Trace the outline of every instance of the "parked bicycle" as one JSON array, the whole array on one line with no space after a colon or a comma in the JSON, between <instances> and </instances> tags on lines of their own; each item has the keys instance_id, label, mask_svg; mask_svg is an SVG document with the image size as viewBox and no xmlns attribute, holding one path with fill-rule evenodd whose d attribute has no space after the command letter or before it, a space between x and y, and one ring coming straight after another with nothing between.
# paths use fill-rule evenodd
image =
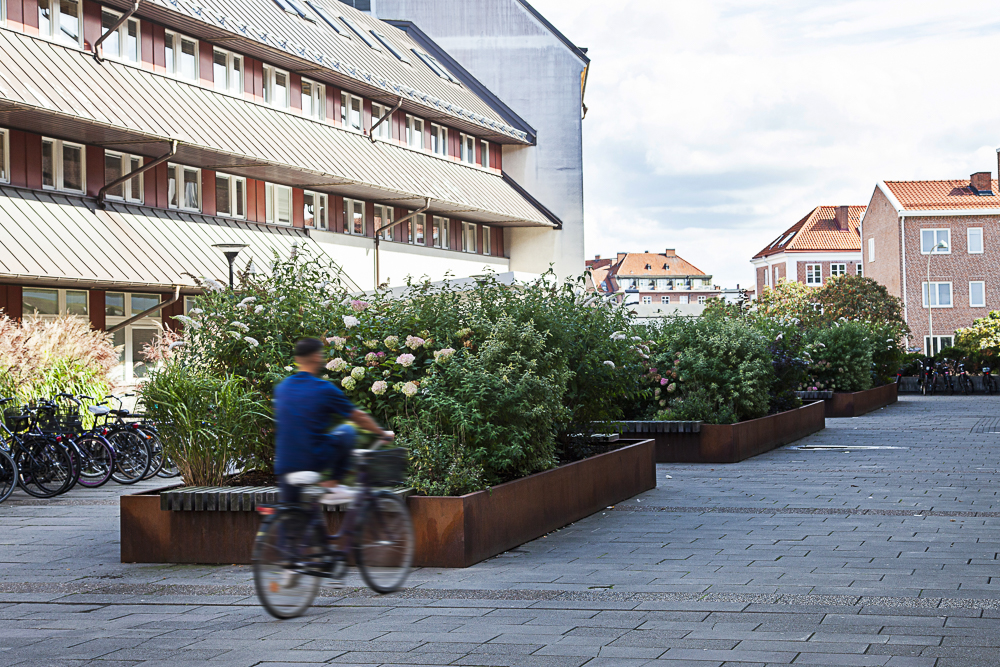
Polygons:
<instances>
[{"instance_id":1,"label":"parked bicycle","mask_svg":"<svg viewBox=\"0 0 1000 667\"><path fill-rule=\"evenodd\" d=\"M966 368L964 362L958 362L957 367L957 383L965 395L968 395L974 392L974 386L971 378Z\"/></svg>"},{"instance_id":2,"label":"parked bicycle","mask_svg":"<svg viewBox=\"0 0 1000 667\"><path fill-rule=\"evenodd\" d=\"M258 507L258 511L264 518L256 538L253 556L253 568L256 593L269 614L280 619L293 618L306 612L317 593L322 579L341 580L346 570L348 558L352 557L365 583L379 593L394 592L400 588L408 576L414 553L414 534L411 519L405 503L398 495L382 488L402 483L405 477L406 450L398 448L389 450L367 449L354 450L353 455L358 482L358 493L345 513L338 533L328 536L321 501L326 489L315 485L322 480L318 472L298 472L285 476L288 483L301 487L300 502Z\"/></svg>"},{"instance_id":3,"label":"parked bicycle","mask_svg":"<svg viewBox=\"0 0 1000 667\"><path fill-rule=\"evenodd\" d=\"M985 365L982 369L982 378L985 392L990 395L995 394L998 390L996 381L991 372L991 368Z\"/></svg>"},{"instance_id":4,"label":"parked bicycle","mask_svg":"<svg viewBox=\"0 0 1000 667\"><path fill-rule=\"evenodd\" d=\"M932 358L929 357L921 360L921 367L919 381L921 392L924 396L936 393L939 376L937 368Z\"/></svg>"}]
</instances>

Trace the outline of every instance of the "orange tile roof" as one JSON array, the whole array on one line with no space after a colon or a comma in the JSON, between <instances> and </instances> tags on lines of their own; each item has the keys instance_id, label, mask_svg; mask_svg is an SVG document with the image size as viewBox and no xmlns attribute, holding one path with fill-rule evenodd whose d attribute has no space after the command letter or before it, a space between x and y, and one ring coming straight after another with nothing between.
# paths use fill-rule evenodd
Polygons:
<instances>
[{"instance_id":1,"label":"orange tile roof","mask_svg":"<svg viewBox=\"0 0 1000 667\"><path fill-rule=\"evenodd\" d=\"M1000 208L1000 194L985 196L976 195L972 190L968 179L917 181L886 181L885 184L903 207L905 209L927 210L990 208ZM992 193L1000 193L997 179L992 179L991 184Z\"/></svg>"},{"instance_id":2,"label":"orange tile roof","mask_svg":"<svg viewBox=\"0 0 1000 667\"><path fill-rule=\"evenodd\" d=\"M842 232L838 227L836 221L836 206L819 206L786 230L753 257L754 259L784 252L830 252L861 251L861 245L859 233L860 220L867 206L848 206L848 230Z\"/></svg>"},{"instance_id":3,"label":"orange tile roof","mask_svg":"<svg viewBox=\"0 0 1000 667\"><path fill-rule=\"evenodd\" d=\"M670 256L658 253L628 253L612 267L611 273L616 276L640 277L647 276L701 276L708 275L687 261L676 255ZM646 268L647 264L650 268Z\"/></svg>"}]
</instances>

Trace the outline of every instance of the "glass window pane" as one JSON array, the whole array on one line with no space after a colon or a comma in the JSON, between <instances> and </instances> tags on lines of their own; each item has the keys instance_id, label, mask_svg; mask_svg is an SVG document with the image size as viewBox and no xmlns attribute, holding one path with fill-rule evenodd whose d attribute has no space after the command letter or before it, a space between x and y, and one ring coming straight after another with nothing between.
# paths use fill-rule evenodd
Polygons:
<instances>
[{"instance_id":1,"label":"glass window pane","mask_svg":"<svg viewBox=\"0 0 1000 667\"><path fill-rule=\"evenodd\" d=\"M231 71L229 77L230 90L235 94L243 94L242 57L233 55L231 59Z\"/></svg>"},{"instance_id":2,"label":"glass window pane","mask_svg":"<svg viewBox=\"0 0 1000 667\"><path fill-rule=\"evenodd\" d=\"M7 157L6 142L6 133L0 130L0 181L9 181L9 176L6 158Z\"/></svg>"},{"instance_id":3,"label":"glass window pane","mask_svg":"<svg viewBox=\"0 0 1000 667\"><path fill-rule=\"evenodd\" d=\"M303 116L312 117L313 113L312 104L312 84L304 80L301 82L301 104Z\"/></svg>"},{"instance_id":4,"label":"glass window pane","mask_svg":"<svg viewBox=\"0 0 1000 667\"><path fill-rule=\"evenodd\" d=\"M316 225L319 229L328 230L327 205L327 201L328 199L326 195L317 195Z\"/></svg>"},{"instance_id":5,"label":"glass window pane","mask_svg":"<svg viewBox=\"0 0 1000 667\"><path fill-rule=\"evenodd\" d=\"M129 190L127 195L129 199L133 201L142 202L143 198L142 176L141 174L132 178L128 182ZM140 169L142 165L142 159L133 155L129 160L129 171L134 172Z\"/></svg>"},{"instance_id":6,"label":"glass window pane","mask_svg":"<svg viewBox=\"0 0 1000 667\"><path fill-rule=\"evenodd\" d=\"M130 294L131 306L131 315L134 316L156 305L160 302L159 296L155 294ZM157 315L151 315L154 317Z\"/></svg>"},{"instance_id":7,"label":"glass window pane","mask_svg":"<svg viewBox=\"0 0 1000 667\"><path fill-rule=\"evenodd\" d=\"M176 73L176 57L174 43L176 36L170 33L166 33L165 42L165 64L167 73L172 74Z\"/></svg>"},{"instance_id":8,"label":"glass window pane","mask_svg":"<svg viewBox=\"0 0 1000 667\"><path fill-rule=\"evenodd\" d=\"M88 291L66 290L66 313L70 315L81 316L87 316L88 312Z\"/></svg>"},{"instance_id":9,"label":"glass window pane","mask_svg":"<svg viewBox=\"0 0 1000 667\"><path fill-rule=\"evenodd\" d=\"M142 378L146 376L148 372L147 362L143 353L145 347L152 346L158 333L158 329L148 328L131 328L132 346L132 351L131 360L134 378Z\"/></svg>"},{"instance_id":10,"label":"glass window pane","mask_svg":"<svg viewBox=\"0 0 1000 667\"><path fill-rule=\"evenodd\" d=\"M22 292L22 315L29 315L36 314L43 315L59 315L58 300L58 291L53 289L24 288Z\"/></svg>"},{"instance_id":11,"label":"glass window pane","mask_svg":"<svg viewBox=\"0 0 1000 667\"><path fill-rule=\"evenodd\" d=\"M44 187L55 187L54 150L54 142L46 140L42 145L42 178Z\"/></svg>"},{"instance_id":12,"label":"glass window pane","mask_svg":"<svg viewBox=\"0 0 1000 667\"><path fill-rule=\"evenodd\" d=\"M105 297L105 313L106 317L119 317L125 315L125 300L124 293L106 292Z\"/></svg>"},{"instance_id":13,"label":"glass window pane","mask_svg":"<svg viewBox=\"0 0 1000 667\"><path fill-rule=\"evenodd\" d=\"M288 99L288 78L286 73L276 71L274 78L274 105L280 108L286 108Z\"/></svg>"},{"instance_id":14,"label":"glass window pane","mask_svg":"<svg viewBox=\"0 0 1000 667\"><path fill-rule=\"evenodd\" d=\"M951 285L947 283L940 283L938 286L938 305L943 306L951 306Z\"/></svg>"},{"instance_id":15,"label":"glass window pane","mask_svg":"<svg viewBox=\"0 0 1000 667\"><path fill-rule=\"evenodd\" d=\"M117 31L108 35L101 46L105 56L113 56L117 57L121 56L120 34ZM102 32L107 32L118 21L119 17L111 12L102 11Z\"/></svg>"},{"instance_id":16,"label":"glass window pane","mask_svg":"<svg viewBox=\"0 0 1000 667\"><path fill-rule=\"evenodd\" d=\"M979 253L983 252L983 229L974 228L969 230L968 237L968 252L973 253Z\"/></svg>"},{"instance_id":17,"label":"glass window pane","mask_svg":"<svg viewBox=\"0 0 1000 667\"><path fill-rule=\"evenodd\" d=\"M970 282L970 306L984 306L984 282Z\"/></svg>"},{"instance_id":18,"label":"glass window pane","mask_svg":"<svg viewBox=\"0 0 1000 667\"><path fill-rule=\"evenodd\" d=\"M216 202L217 214L222 215L228 215L232 214L231 207L230 177L220 174L216 176Z\"/></svg>"},{"instance_id":19,"label":"glass window pane","mask_svg":"<svg viewBox=\"0 0 1000 667\"><path fill-rule=\"evenodd\" d=\"M936 243L943 243L950 246L950 234L949 230L938 230L936 233ZM949 248L943 248L938 252L946 252L951 249Z\"/></svg>"},{"instance_id":20,"label":"glass window pane","mask_svg":"<svg viewBox=\"0 0 1000 667\"><path fill-rule=\"evenodd\" d=\"M227 60L227 53L215 49L213 56L213 70L214 86L216 90L225 91L229 90Z\"/></svg>"},{"instance_id":21,"label":"glass window pane","mask_svg":"<svg viewBox=\"0 0 1000 667\"><path fill-rule=\"evenodd\" d=\"M366 233L364 215L364 202L355 201L353 204L354 211L353 212L353 225L354 233L360 235L365 235Z\"/></svg>"},{"instance_id":22,"label":"glass window pane","mask_svg":"<svg viewBox=\"0 0 1000 667\"><path fill-rule=\"evenodd\" d=\"M241 218L246 217L246 193L245 180L241 178L234 178L235 204L235 209L234 214Z\"/></svg>"},{"instance_id":23,"label":"glass window pane","mask_svg":"<svg viewBox=\"0 0 1000 667\"><path fill-rule=\"evenodd\" d=\"M184 169L184 207L191 209L200 209L198 187L199 189L199 172L195 170Z\"/></svg>"},{"instance_id":24,"label":"glass window pane","mask_svg":"<svg viewBox=\"0 0 1000 667\"><path fill-rule=\"evenodd\" d=\"M483 250L483 254L487 255L491 254L490 233L490 228L484 225L482 229ZM653 290L653 281L649 280L648 290Z\"/></svg>"},{"instance_id":25,"label":"glass window pane","mask_svg":"<svg viewBox=\"0 0 1000 667\"><path fill-rule=\"evenodd\" d=\"M60 37L62 40L75 45L79 43L80 31L79 8L79 4L78 0L60 0L60 19L59 23Z\"/></svg>"},{"instance_id":26,"label":"glass window pane","mask_svg":"<svg viewBox=\"0 0 1000 667\"><path fill-rule=\"evenodd\" d=\"M425 245L425 230L426 218L424 214L419 214L413 222L415 232L414 235L414 243L418 245Z\"/></svg>"},{"instance_id":27,"label":"glass window pane","mask_svg":"<svg viewBox=\"0 0 1000 667\"><path fill-rule=\"evenodd\" d=\"M122 156L112 153L105 153L105 183L109 184L122 177ZM121 184L112 188L108 189L107 194L109 196L119 198L124 198L124 186Z\"/></svg>"},{"instance_id":28,"label":"glass window pane","mask_svg":"<svg viewBox=\"0 0 1000 667\"><path fill-rule=\"evenodd\" d=\"M115 370L115 376L119 379L124 381L125 379L124 369L125 349L125 330L123 329L117 331L112 334L112 343L119 353L119 366Z\"/></svg>"},{"instance_id":29,"label":"glass window pane","mask_svg":"<svg viewBox=\"0 0 1000 667\"><path fill-rule=\"evenodd\" d=\"M304 203L303 212L304 225L307 227L315 227L315 217L316 213L315 208L315 196L309 192L305 192L303 198Z\"/></svg>"},{"instance_id":30,"label":"glass window pane","mask_svg":"<svg viewBox=\"0 0 1000 667\"><path fill-rule=\"evenodd\" d=\"M52 29L51 14L50 0L38 0L39 28L40 35L44 37L50 37Z\"/></svg>"},{"instance_id":31,"label":"glass window pane","mask_svg":"<svg viewBox=\"0 0 1000 667\"><path fill-rule=\"evenodd\" d=\"M170 207L178 207L179 204L178 199L177 172L178 168L172 165L168 166L168 202Z\"/></svg>"},{"instance_id":32,"label":"glass window pane","mask_svg":"<svg viewBox=\"0 0 1000 667\"><path fill-rule=\"evenodd\" d=\"M130 19L127 23L126 33L125 56L131 62L139 62L139 26L137 21Z\"/></svg>"},{"instance_id":33,"label":"glass window pane","mask_svg":"<svg viewBox=\"0 0 1000 667\"><path fill-rule=\"evenodd\" d=\"M197 75L196 62L196 42L182 38L181 42L179 70L181 76L187 79L192 80L196 79Z\"/></svg>"},{"instance_id":34,"label":"glass window pane","mask_svg":"<svg viewBox=\"0 0 1000 667\"><path fill-rule=\"evenodd\" d=\"M355 129L360 131L362 128L362 102L361 98L351 97L350 120L351 126Z\"/></svg>"},{"instance_id":35,"label":"glass window pane","mask_svg":"<svg viewBox=\"0 0 1000 667\"><path fill-rule=\"evenodd\" d=\"M83 191L83 147L63 145L63 188L68 190Z\"/></svg>"}]
</instances>

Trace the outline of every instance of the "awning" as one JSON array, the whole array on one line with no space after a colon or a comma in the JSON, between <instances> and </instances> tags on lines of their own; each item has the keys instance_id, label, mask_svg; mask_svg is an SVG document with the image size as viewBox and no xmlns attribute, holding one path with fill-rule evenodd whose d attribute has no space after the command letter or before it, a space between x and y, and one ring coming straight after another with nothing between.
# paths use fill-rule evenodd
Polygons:
<instances>
[{"instance_id":1,"label":"awning","mask_svg":"<svg viewBox=\"0 0 1000 667\"><path fill-rule=\"evenodd\" d=\"M192 276L209 277L225 282L228 278L228 263L222 252L211 246L218 243L241 243L248 246L237 258L237 267L243 271L252 260L258 272L267 273L275 253L288 258L294 246L305 247L322 256L327 256L320 244L308 239L302 229L270 226L154 208L112 204L105 210L97 209L91 199L0 186L0 281L98 288L162 288L179 285L194 289L196 284Z\"/></svg>"},{"instance_id":2,"label":"awning","mask_svg":"<svg viewBox=\"0 0 1000 667\"><path fill-rule=\"evenodd\" d=\"M0 31L0 125L149 156L163 155L171 138L179 140L176 162L278 183L414 209L430 199L430 213L499 226L559 226L495 172L382 141L373 142L358 133L142 69L106 59L102 65L87 53L1 28Z\"/></svg>"}]
</instances>

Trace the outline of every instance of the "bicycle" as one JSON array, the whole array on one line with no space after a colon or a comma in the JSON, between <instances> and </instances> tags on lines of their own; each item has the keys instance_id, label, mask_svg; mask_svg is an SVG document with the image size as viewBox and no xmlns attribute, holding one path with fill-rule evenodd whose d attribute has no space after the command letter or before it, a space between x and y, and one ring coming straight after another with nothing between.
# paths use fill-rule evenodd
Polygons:
<instances>
[{"instance_id":1,"label":"bicycle","mask_svg":"<svg viewBox=\"0 0 1000 667\"><path fill-rule=\"evenodd\" d=\"M941 370L939 373L943 379L944 388L947 388L949 395L954 395L955 388L954 387L952 366L950 360L944 358L940 364Z\"/></svg>"},{"instance_id":2,"label":"bicycle","mask_svg":"<svg viewBox=\"0 0 1000 667\"><path fill-rule=\"evenodd\" d=\"M287 481L301 488L300 502L258 507L258 513L264 517L256 538L252 561L256 593L268 613L279 619L295 618L307 610L317 594L322 579L341 580L351 555L365 583L376 592L384 594L398 590L407 578L413 558L415 538L411 519L404 501L390 491L378 488L402 483L405 479L406 450L397 448L385 450L371 449L353 451L358 481L358 493L344 514L339 531L333 535L328 535L320 501L326 490L316 485L322 478L318 472L298 472L286 476ZM343 541L344 549L336 548Z\"/></svg>"},{"instance_id":3,"label":"bicycle","mask_svg":"<svg viewBox=\"0 0 1000 667\"><path fill-rule=\"evenodd\" d=\"M984 390L987 394L992 395L997 391L997 387L995 383L995 380L991 373L991 368L985 365L982 369L982 375Z\"/></svg>"},{"instance_id":4,"label":"bicycle","mask_svg":"<svg viewBox=\"0 0 1000 667\"><path fill-rule=\"evenodd\" d=\"M28 494L38 498L51 498L68 490L73 482L74 466L69 450L52 436L43 433L38 426L37 408L25 407L21 408L6 408L0 421L0 438L3 442L3 449L14 461L18 473L17 484ZM15 399L10 397L0 399L0 406L10 403Z\"/></svg>"},{"instance_id":5,"label":"bicycle","mask_svg":"<svg viewBox=\"0 0 1000 667\"><path fill-rule=\"evenodd\" d=\"M960 362L958 365L958 383L965 395L968 395L974 392L973 384L964 363Z\"/></svg>"},{"instance_id":6,"label":"bicycle","mask_svg":"<svg viewBox=\"0 0 1000 667\"><path fill-rule=\"evenodd\" d=\"M107 430L99 428L96 421L90 430L84 430L79 410L83 403L70 393L60 393L52 400L43 403L39 407L41 430L55 437L57 443L64 443L71 456L74 467L73 481L67 490L78 484L87 488L97 488L104 485L112 478L117 466L117 453L111 442L106 438ZM72 402L73 406L61 406L56 399L65 399Z\"/></svg>"},{"instance_id":7,"label":"bicycle","mask_svg":"<svg viewBox=\"0 0 1000 667\"><path fill-rule=\"evenodd\" d=\"M938 374L937 369L931 358L927 358L921 361L921 369L919 382L921 389L921 394L926 395L935 393L937 386Z\"/></svg>"}]
</instances>

